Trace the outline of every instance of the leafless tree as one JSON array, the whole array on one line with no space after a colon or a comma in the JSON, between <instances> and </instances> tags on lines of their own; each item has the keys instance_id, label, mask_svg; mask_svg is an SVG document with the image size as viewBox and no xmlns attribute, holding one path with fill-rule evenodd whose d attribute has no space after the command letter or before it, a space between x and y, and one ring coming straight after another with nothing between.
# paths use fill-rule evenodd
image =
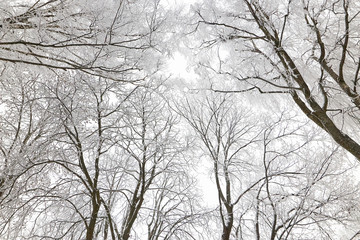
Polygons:
<instances>
[{"instance_id":1,"label":"leafless tree","mask_svg":"<svg viewBox=\"0 0 360 240\"><path fill-rule=\"evenodd\" d=\"M23 201L19 201L12 205L15 210L4 226L3 232L14 238L27 238L40 239L44 238L95 239L130 239L146 236L146 227L150 228L149 239L168 238L197 235L193 230L202 217L198 208L192 177L188 174L191 164L187 164L186 152L188 148L188 144L181 135L177 126L178 118L170 110L165 99L161 95L162 87L125 85L115 81L86 75L69 73L69 75L58 75L57 79L50 80L45 84L40 82L43 91L40 99L52 105L45 110L50 122L45 125L48 129L56 123L58 127L54 131L44 130L52 134L50 143L44 146L45 152L36 163L37 167L26 180L30 183L24 186ZM32 149L28 154L35 157L36 150ZM10 228L18 223L17 232ZM29 131L26 124L25 133Z\"/></svg>"},{"instance_id":2,"label":"leafless tree","mask_svg":"<svg viewBox=\"0 0 360 240\"><path fill-rule=\"evenodd\" d=\"M243 175L242 173L246 168L242 169L238 166L249 163L244 163L242 153L247 151L249 147L257 141L260 130L256 131L256 125L246 122L246 117L244 113L239 113L230 106L227 95L213 98L206 98L205 102L194 106L188 103L182 111L183 115L201 139L205 149L203 151L208 155L212 162L215 181L219 199L219 210L222 226L222 239L226 240L230 239L234 223L236 205L238 204L244 194L258 183L254 183L249 188L244 191L239 192L235 189L241 189Z\"/></svg>"},{"instance_id":3,"label":"leafless tree","mask_svg":"<svg viewBox=\"0 0 360 240\"><path fill-rule=\"evenodd\" d=\"M340 235L348 236L357 228L350 225L358 225L355 211L348 209L354 209L359 203L355 200L358 193L358 183L348 182L354 172L354 164L349 161L339 168L336 160L345 156L337 147L325 145L317 141L318 133L312 136L298 129L293 129L285 123L276 122L269 125L262 133L262 154L261 158L262 166L262 172L265 178L254 193L253 209L248 211L254 213L252 219L256 230L250 233L252 236L255 232L256 239L268 238L273 239L308 239L322 237L328 239L336 239ZM292 141L294 137L305 134L308 138L306 144ZM336 232L336 228L346 228L346 234ZM247 224L244 220L242 229L246 229ZM239 239L246 239L246 234ZM333 206L344 205L339 208Z\"/></svg>"},{"instance_id":4,"label":"leafless tree","mask_svg":"<svg viewBox=\"0 0 360 240\"><path fill-rule=\"evenodd\" d=\"M356 48L358 35L355 27L359 17L359 5L354 1L285 0L278 2L249 0L221 2L209 1L195 12L197 33L202 33L202 48L219 47L217 60L212 58L201 65L221 76L222 88L217 87L215 78L210 92L200 92L199 99L189 99L170 108L169 97L182 101L178 95L172 96L159 71L161 54L160 43L168 40L172 22L159 0L128 1L52 0L0 1L0 237L6 239L110 239L114 240L145 239L151 240L164 239L313 239L320 236L325 239L356 238L359 234L359 193L354 163L344 151L332 144L316 125L326 131L338 144L359 159L358 110L360 101L357 93L359 65ZM270 115L256 112L251 102L247 104L236 93L252 90L285 95L293 101L312 122L307 122L292 111L280 110ZM198 153L211 164L212 176L218 197L216 207L209 209L204 204L196 182Z\"/></svg>"},{"instance_id":5,"label":"leafless tree","mask_svg":"<svg viewBox=\"0 0 360 240\"><path fill-rule=\"evenodd\" d=\"M15 216L17 212L25 211L32 211L24 207L30 197L26 197L26 195L30 196L39 189L44 181L48 181L49 176L45 174L40 174L45 167L40 164L47 153L48 149L52 142L52 136L58 132L59 124L51 118L49 109L55 106L43 99L43 87L36 74L30 74L24 70L22 73L7 73L8 78L1 81L1 95L0 106L1 110L0 123L0 162L1 166L0 181L0 201L1 215L0 234L12 239L12 235L6 235L5 232L12 228L19 229L23 223L24 218Z\"/></svg>"},{"instance_id":6,"label":"leafless tree","mask_svg":"<svg viewBox=\"0 0 360 240\"><path fill-rule=\"evenodd\" d=\"M342 179L353 169L353 165L345 166L340 169L336 169L334 163L336 156L341 154L337 149L333 150L316 142L315 136L303 129L305 125L293 122L293 117L284 112L274 121L270 118L264 123L252 121L250 116L238 110L240 106L229 95L217 95L197 101L188 101L184 107L179 107L182 114L193 128L201 142L202 150L211 161L213 165L213 173L218 196L218 209L220 221L222 228L221 239L244 239L253 238L260 239L264 238L275 239L308 239L322 234L326 237L333 235L329 224L340 225L356 221L356 213L345 210L355 208L359 204L354 200L358 194L356 185L348 184ZM324 151L319 153L309 153L309 149L317 146ZM299 136L306 136L308 140L304 142L297 140ZM344 208L333 208L339 203L344 204ZM338 186L333 186L333 182L337 182Z\"/></svg>"},{"instance_id":7,"label":"leafless tree","mask_svg":"<svg viewBox=\"0 0 360 240\"><path fill-rule=\"evenodd\" d=\"M212 29L204 40L203 46L212 46L224 43L224 51L228 52L229 59L222 59L220 66L213 69L236 82L231 89L215 89L222 91L238 92L256 90L262 93L280 93L287 94L305 115L330 135L337 143L360 160L360 153L359 139L357 135L359 102L358 87L359 59L357 47L359 12L359 5L354 1L321 1L313 0L273 2L269 1L243 1L231 3L224 7L217 3L197 11L198 18L197 25L199 32L203 25Z\"/></svg>"},{"instance_id":8,"label":"leafless tree","mask_svg":"<svg viewBox=\"0 0 360 240\"><path fill-rule=\"evenodd\" d=\"M158 0L142 1L105 1L97 2L85 0L78 1L66 0L41 0L17 1L5 0L0 3L0 47L1 55L0 60L3 65L7 63L24 64L36 67L44 67L56 70L74 70L119 81L134 81L139 79L129 78L130 74L146 70L153 71L145 65L139 64L139 60L148 54L156 55L156 51L151 51L158 43L157 32L166 18L166 14L159 14L160 6Z\"/></svg>"},{"instance_id":9,"label":"leafless tree","mask_svg":"<svg viewBox=\"0 0 360 240\"><path fill-rule=\"evenodd\" d=\"M147 240L166 239L206 239L206 235L204 236L202 231L196 230L203 227L204 222L206 215L200 208L198 201L199 197L195 192L194 182L189 179L187 172L183 172L177 171L177 175L163 175L165 178L158 187L158 191L153 191L155 195L151 198L153 202L149 211L145 216L147 224Z\"/></svg>"},{"instance_id":10,"label":"leafless tree","mask_svg":"<svg viewBox=\"0 0 360 240\"><path fill-rule=\"evenodd\" d=\"M127 204L123 206L125 212L121 226L121 231L122 239L128 239L129 235L142 207L153 209L151 214L140 217L149 222L148 229L148 239L158 239L161 235L166 239L176 236L180 236L180 232L185 232L185 225L189 224L196 212L195 205L196 200L191 192L193 191L191 181L187 175L187 170L191 164L187 167L186 159L183 154L186 149L188 144L180 141L180 129L176 127L177 117L170 110L167 106L167 102L155 93L146 89L142 89L132 95L126 105L127 112L124 118L125 127L122 141L118 143L128 160L129 165L126 170L126 174L130 177L132 184L128 183L123 191ZM151 196L151 205L147 206L146 202L147 196Z\"/></svg>"}]
</instances>

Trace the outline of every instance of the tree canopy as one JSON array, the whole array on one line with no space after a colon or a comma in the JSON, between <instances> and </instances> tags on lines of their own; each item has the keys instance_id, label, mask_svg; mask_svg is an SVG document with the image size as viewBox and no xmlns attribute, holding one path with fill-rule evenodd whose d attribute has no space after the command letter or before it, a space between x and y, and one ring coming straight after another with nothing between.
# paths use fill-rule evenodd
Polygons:
<instances>
[{"instance_id":1,"label":"tree canopy","mask_svg":"<svg viewBox=\"0 0 360 240\"><path fill-rule=\"evenodd\" d=\"M359 121L360 97L358 92L360 75L359 36L360 5L354 0L289 0L191 1L191 5L169 0L107 1L73 0L5 0L0 2L0 239L84 239L88 240L173 239L357 239L360 235L359 168L360 152ZM188 66L173 76L169 63ZM182 56L182 64L170 59L175 56Z\"/></svg>"}]
</instances>

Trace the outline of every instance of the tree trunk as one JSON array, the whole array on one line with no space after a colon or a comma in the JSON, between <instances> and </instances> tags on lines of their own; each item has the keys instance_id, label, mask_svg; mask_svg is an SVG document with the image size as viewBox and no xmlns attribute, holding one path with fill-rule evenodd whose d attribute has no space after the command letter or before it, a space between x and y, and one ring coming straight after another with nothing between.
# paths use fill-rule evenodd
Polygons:
<instances>
[{"instance_id":1,"label":"tree trunk","mask_svg":"<svg viewBox=\"0 0 360 240\"><path fill-rule=\"evenodd\" d=\"M94 236L95 229L96 225L97 218L99 209L100 209L100 204L99 204L95 202L93 204L93 208L91 217L90 222L87 229L86 236L86 240L93 240Z\"/></svg>"}]
</instances>

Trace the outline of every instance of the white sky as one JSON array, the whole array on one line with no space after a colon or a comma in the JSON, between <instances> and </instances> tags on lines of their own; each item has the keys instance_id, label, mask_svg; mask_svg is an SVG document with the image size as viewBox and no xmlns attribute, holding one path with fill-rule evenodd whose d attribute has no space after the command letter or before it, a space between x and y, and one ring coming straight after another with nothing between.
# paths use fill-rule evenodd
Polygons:
<instances>
[{"instance_id":1,"label":"white sky","mask_svg":"<svg viewBox=\"0 0 360 240\"><path fill-rule=\"evenodd\" d=\"M201 2L203 0L164 0L163 3L164 5L168 5L181 6L189 5L189 7L192 3L193 4L197 2Z\"/></svg>"},{"instance_id":2,"label":"white sky","mask_svg":"<svg viewBox=\"0 0 360 240\"><path fill-rule=\"evenodd\" d=\"M185 74L189 74L187 72L187 66L188 64L186 59L185 56L178 52L175 52L168 62L167 64L167 68L169 72L173 75L177 77Z\"/></svg>"},{"instance_id":3,"label":"white sky","mask_svg":"<svg viewBox=\"0 0 360 240\"><path fill-rule=\"evenodd\" d=\"M178 83L174 85L177 85L186 89L188 88L185 86L191 86L194 81L196 81L197 75L187 61L186 56L179 52L174 52L168 61L166 65L166 69L171 75ZM209 207L216 207L218 204L218 196L215 183L211 179L211 168L212 164L209 164L206 159L202 159L200 164L201 168L196 170L197 174L198 186L201 190L201 194L203 195L204 203ZM172 5L176 7L184 7L183 10L188 11L191 5L203 0L167 0L165 1L168 5Z\"/></svg>"}]
</instances>

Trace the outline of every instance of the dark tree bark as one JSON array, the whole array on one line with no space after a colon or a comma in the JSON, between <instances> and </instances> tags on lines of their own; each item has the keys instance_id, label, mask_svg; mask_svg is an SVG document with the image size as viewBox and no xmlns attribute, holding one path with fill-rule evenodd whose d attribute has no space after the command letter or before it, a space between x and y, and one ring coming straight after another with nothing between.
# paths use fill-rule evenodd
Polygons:
<instances>
[{"instance_id":1,"label":"dark tree bark","mask_svg":"<svg viewBox=\"0 0 360 240\"><path fill-rule=\"evenodd\" d=\"M288 1L283 2L280 8L271 7L259 1L242 0L239 4L243 4L242 12L209 21L199 10L200 24L205 24L214 27L214 31L219 30L220 40L234 43L235 49L238 45L243 45L240 58L244 58L246 53L250 59L259 59L258 63L250 63L254 70L243 71L240 66L232 66L237 71L217 71L220 73L244 83L249 82L252 88L238 90L239 92L257 90L261 93L288 93L301 111L317 125L329 134L335 142L345 149L360 161L360 140L353 132L349 123L352 121L359 122L360 96L358 92L360 64L356 41L358 34L354 22L358 21L360 10L358 6L352 2L344 0L335 2L325 0L321 5L316 1L304 1L300 2ZM294 51L295 42L305 43ZM343 114L345 118L341 119L335 115ZM326 16L331 16L331 21L327 23ZM295 12L303 12L303 18ZM225 90L214 89L219 92L229 92ZM230 92L237 92L233 88ZM298 31L294 30L298 26ZM300 34L295 36L295 32Z\"/></svg>"}]
</instances>

